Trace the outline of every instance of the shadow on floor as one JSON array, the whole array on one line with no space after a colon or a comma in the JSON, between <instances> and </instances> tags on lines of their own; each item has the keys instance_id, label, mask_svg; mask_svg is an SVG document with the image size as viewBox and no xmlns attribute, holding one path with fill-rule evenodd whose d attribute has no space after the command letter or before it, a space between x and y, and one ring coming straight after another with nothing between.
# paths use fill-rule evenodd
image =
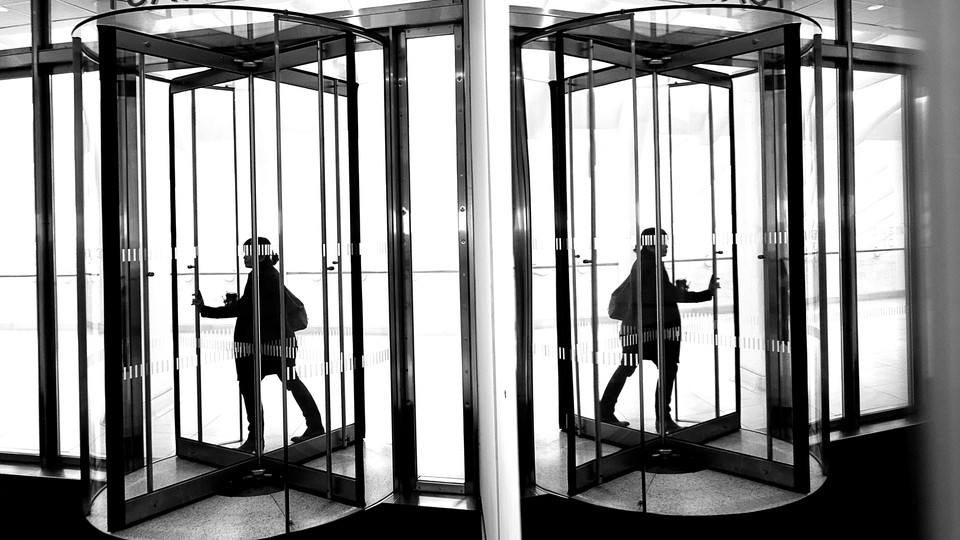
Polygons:
<instances>
[{"instance_id":1,"label":"shadow on floor","mask_svg":"<svg viewBox=\"0 0 960 540\"><path fill-rule=\"evenodd\" d=\"M734 538L741 539L846 538L920 538L918 490L920 426L911 426L889 431L840 440L832 444L831 470L826 482L818 491L799 501L779 508L743 514L701 517L654 515L598 507L584 502L551 495L544 495L524 499L522 503L523 538L596 538L615 537L626 533L655 538Z\"/></svg>"}]
</instances>

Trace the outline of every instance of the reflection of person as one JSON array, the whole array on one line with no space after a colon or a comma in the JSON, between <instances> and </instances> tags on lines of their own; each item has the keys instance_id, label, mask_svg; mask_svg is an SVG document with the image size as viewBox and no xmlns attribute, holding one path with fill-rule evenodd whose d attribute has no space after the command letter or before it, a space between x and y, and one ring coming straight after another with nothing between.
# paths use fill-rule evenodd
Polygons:
<instances>
[{"instance_id":1,"label":"reflection of person","mask_svg":"<svg viewBox=\"0 0 960 540\"><path fill-rule=\"evenodd\" d=\"M643 339L642 358L658 364L656 330L656 272L658 268L662 275L662 303L664 336L663 365L658 367L663 371L663 380L658 382L655 395L656 431L660 432L662 422L666 432L676 431L681 427L672 419L670 405L671 395L677 372L680 352L681 321L678 303L702 302L712 299L718 286L716 276L712 276L707 290L696 292L688 291L685 280L678 280L676 285L669 281L669 276L660 259L667 254L667 233L661 229L661 250L658 258L654 237L656 228L648 228L641 233L641 247L638 258L640 269L641 309L636 310L635 301L630 304L634 307L622 322L620 333L623 356L639 353L637 327L639 315L643 325L640 335ZM627 378L635 372L637 365L620 365L608 381L600 402L600 421L624 427L628 422L618 420L614 414L615 405ZM666 391L664 398L664 413L660 411L661 381ZM637 261L626 279L635 281ZM630 288L635 296L636 286L634 282Z\"/></svg>"},{"instance_id":2,"label":"reflection of person","mask_svg":"<svg viewBox=\"0 0 960 540\"><path fill-rule=\"evenodd\" d=\"M281 336L281 320L286 324L287 366L294 367L297 348L295 335L280 308L280 274L274 266L280 258L271 251L269 239L257 237L258 250L253 247L253 238L245 242L243 259L245 267L253 269L254 260L259 262L259 296L261 356L261 379L270 374L281 376L280 340ZM196 294L193 304L200 307L200 315L209 318L237 318L234 333L235 361L238 381L248 420L248 437L238 449L253 453L256 443L254 426L255 410L254 321L253 293L254 274L251 269L242 295L239 299L220 307L205 306L201 294ZM306 429L303 434L292 438L294 444L325 433L320 412L315 401L305 384L293 373L286 385L306 418ZM260 409L260 448L263 448L263 412L261 404Z\"/></svg>"}]
</instances>

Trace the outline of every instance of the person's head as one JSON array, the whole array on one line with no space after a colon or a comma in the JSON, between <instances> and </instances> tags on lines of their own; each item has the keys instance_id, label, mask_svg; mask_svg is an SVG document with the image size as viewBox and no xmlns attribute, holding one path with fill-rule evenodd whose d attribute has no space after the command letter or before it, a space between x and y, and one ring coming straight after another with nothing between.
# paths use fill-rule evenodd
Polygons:
<instances>
[{"instance_id":1,"label":"person's head","mask_svg":"<svg viewBox=\"0 0 960 540\"><path fill-rule=\"evenodd\" d=\"M272 250L270 241L264 237L257 237L255 246L253 238L248 239L243 245L243 261L246 268L253 268L255 260L261 262L266 261L275 264L280 259Z\"/></svg>"},{"instance_id":2,"label":"person's head","mask_svg":"<svg viewBox=\"0 0 960 540\"><path fill-rule=\"evenodd\" d=\"M655 227L650 227L641 232L640 244L643 250L645 250L652 254L656 254L657 250L656 244L657 240ZM661 242L660 251L660 257L664 257L667 253L669 248L669 237L667 232L661 229L660 242Z\"/></svg>"}]
</instances>

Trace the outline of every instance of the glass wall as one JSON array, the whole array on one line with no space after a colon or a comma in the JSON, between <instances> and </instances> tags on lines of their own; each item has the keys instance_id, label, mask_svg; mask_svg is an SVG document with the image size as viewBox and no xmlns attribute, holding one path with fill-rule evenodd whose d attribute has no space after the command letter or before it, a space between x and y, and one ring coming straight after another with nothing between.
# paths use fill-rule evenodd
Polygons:
<instances>
[{"instance_id":1,"label":"glass wall","mask_svg":"<svg viewBox=\"0 0 960 540\"><path fill-rule=\"evenodd\" d=\"M73 113L74 103L72 74L60 74L52 77L52 124L56 239L57 303L57 323L58 401L60 420L60 452L66 456L78 457L80 453L79 416L79 383L77 307L76 222L76 199L75 186Z\"/></svg>"},{"instance_id":2,"label":"glass wall","mask_svg":"<svg viewBox=\"0 0 960 540\"><path fill-rule=\"evenodd\" d=\"M0 130L0 161L3 165L3 195L0 199L0 222L8 233L4 239L4 255L0 260L0 296L3 300L3 307L0 311L0 342L5 353L2 360L4 375L0 380L0 451L39 453L38 353L36 269L36 239L35 235L33 137L32 83L30 78L0 80L0 116L3 120Z\"/></svg>"},{"instance_id":3,"label":"glass wall","mask_svg":"<svg viewBox=\"0 0 960 540\"><path fill-rule=\"evenodd\" d=\"M419 478L462 482L464 478L462 353L459 231L461 216L458 201L456 74L454 36L446 35L407 40L410 159L410 191L409 226L412 248L415 381L416 389L417 468Z\"/></svg>"},{"instance_id":4,"label":"glass wall","mask_svg":"<svg viewBox=\"0 0 960 540\"><path fill-rule=\"evenodd\" d=\"M903 76L899 74L858 71L854 73L855 135L857 279L861 413L874 412L908 406L910 395L907 298L906 231L903 106Z\"/></svg>"}]
</instances>

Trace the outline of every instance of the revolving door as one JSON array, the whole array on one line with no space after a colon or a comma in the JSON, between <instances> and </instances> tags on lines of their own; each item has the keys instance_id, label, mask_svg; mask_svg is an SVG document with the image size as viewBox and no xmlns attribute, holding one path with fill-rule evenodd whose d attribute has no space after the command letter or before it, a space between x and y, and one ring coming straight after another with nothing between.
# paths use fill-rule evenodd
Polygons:
<instances>
[{"instance_id":1,"label":"revolving door","mask_svg":"<svg viewBox=\"0 0 960 540\"><path fill-rule=\"evenodd\" d=\"M824 247L820 152L819 29L814 22L781 10L741 7L682 7L641 9L575 19L519 36L515 42L515 183L527 233L518 237L519 294L526 300L518 316L527 336L519 381L522 474L529 485L573 496L630 474L636 476L632 509L648 509L647 475L705 467L801 492L810 491L811 463L823 464L822 428L827 420L825 392Z\"/></svg>"},{"instance_id":2,"label":"revolving door","mask_svg":"<svg viewBox=\"0 0 960 540\"><path fill-rule=\"evenodd\" d=\"M282 516L263 530L270 535L309 525L319 510L336 502L341 513L392 492L389 443L382 450L369 442L367 392L390 393L388 377L375 389L365 380L365 369L386 371L390 350L385 309L368 315L364 305L387 303L384 43L379 36L339 21L259 9L173 8L119 11L86 21L74 31L74 48L78 138L78 205L85 218L78 239L86 279L81 290L86 321L81 350L87 350L85 460L93 490L105 490L109 529L116 530L216 493L241 494L246 488L276 493ZM372 428L378 440L389 440L389 410L384 408ZM380 144L358 144L361 136Z\"/></svg>"}]
</instances>

